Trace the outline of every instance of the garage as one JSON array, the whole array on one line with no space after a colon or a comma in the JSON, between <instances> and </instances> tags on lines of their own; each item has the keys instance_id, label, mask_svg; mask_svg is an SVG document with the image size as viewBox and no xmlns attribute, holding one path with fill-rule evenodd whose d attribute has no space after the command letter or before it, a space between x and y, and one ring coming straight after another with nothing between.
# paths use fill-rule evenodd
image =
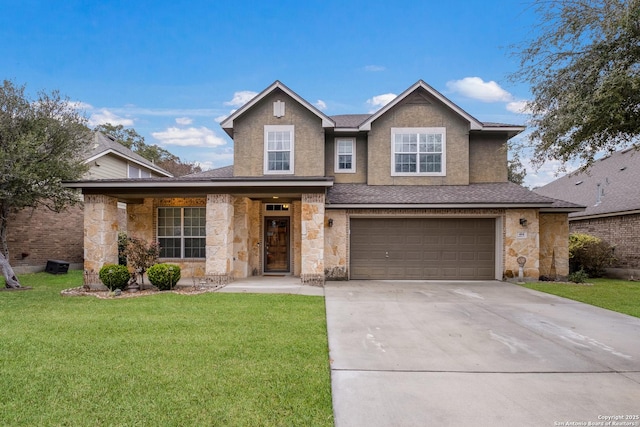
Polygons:
<instances>
[{"instance_id":1,"label":"garage","mask_svg":"<svg viewBox=\"0 0 640 427\"><path fill-rule=\"evenodd\" d=\"M433 280L491 280L495 278L495 219L491 218L350 218L350 279Z\"/></svg>"}]
</instances>

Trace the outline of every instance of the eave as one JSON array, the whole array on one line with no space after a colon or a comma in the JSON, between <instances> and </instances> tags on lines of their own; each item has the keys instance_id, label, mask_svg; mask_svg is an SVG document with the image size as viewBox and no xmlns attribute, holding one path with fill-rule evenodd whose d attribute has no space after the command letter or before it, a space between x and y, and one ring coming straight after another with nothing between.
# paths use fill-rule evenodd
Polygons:
<instances>
[{"instance_id":1,"label":"eave","mask_svg":"<svg viewBox=\"0 0 640 427\"><path fill-rule=\"evenodd\" d=\"M281 82L277 80L221 122L220 125L227 134L233 138L233 134L234 120L239 117L275 90L279 89L309 110L311 112L321 119L323 128L332 128L336 125L334 121Z\"/></svg>"}]
</instances>

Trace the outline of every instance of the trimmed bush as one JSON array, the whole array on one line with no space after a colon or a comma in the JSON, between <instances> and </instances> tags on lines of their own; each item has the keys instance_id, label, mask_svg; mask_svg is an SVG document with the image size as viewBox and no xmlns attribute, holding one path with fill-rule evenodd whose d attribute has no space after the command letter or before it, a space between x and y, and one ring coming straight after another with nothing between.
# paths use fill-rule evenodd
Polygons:
<instances>
[{"instance_id":1,"label":"trimmed bush","mask_svg":"<svg viewBox=\"0 0 640 427\"><path fill-rule=\"evenodd\" d=\"M615 264L616 260L613 254L613 247L606 242L594 236L583 233L571 233L569 243L570 271L575 272L582 270L590 277L601 277L604 273L606 268Z\"/></svg>"},{"instance_id":2,"label":"trimmed bush","mask_svg":"<svg viewBox=\"0 0 640 427\"><path fill-rule=\"evenodd\" d=\"M586 283L589 277L587 273L583 270L581 268L581 270L571 273L568 277L568 281L575 283Z\"/></svg>"},{"instance_id":3,"label":"trimmed bush","mask_svg":"<svg viewBox=\"0 0 640 427\"><path fill-rule=\"evenodd\" d=\"M181 277L181 270L178 265L162 263L163 264L156 264L150 267L147 271L147 276L150 282L160 290L171 290L180 279Z\"/></svg>"},{"instance_id":4,"label":"trimmed bush","mask_svg":"<svg viewBox=\"0 0 640 427\"><path fill-rule=\"evenodd\" d=\"M127 285L131 277L131 276L126 266L122 265L110 264L106 264L99 270L99 277L103 284L111 290L118 289L124 290Z\"/></svg>"}]
</instances>

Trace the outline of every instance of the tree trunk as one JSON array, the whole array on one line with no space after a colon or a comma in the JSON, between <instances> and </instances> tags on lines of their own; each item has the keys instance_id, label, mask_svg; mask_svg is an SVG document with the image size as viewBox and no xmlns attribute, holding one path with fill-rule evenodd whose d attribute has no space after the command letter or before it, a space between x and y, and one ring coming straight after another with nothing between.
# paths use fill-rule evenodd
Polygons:
<instances>
[{"instance_id":1,"label":"tree trunk","mask_svg":"<svg viewBox=\"0 0 640 427\"><path fill-rule=\"evenodd\" d=\"M8 208L4 205L0 205L0 267L2 270L6 284L6 288L20 288L21 286L9 262L9 256L7 238L6 232L7 228Z\"/></svg>"},{"instance_id":2,"label":"tree trunk","mask_svg":"<svg viewBox=\"0 0 640 427\"><path fill-rule=\"evenodd\" d=\"M6 283L6 288L20 288L21 286L10 264L8 259L0 252L0 268L2 268L3 273Z\"/></svg>"}]
</instances>

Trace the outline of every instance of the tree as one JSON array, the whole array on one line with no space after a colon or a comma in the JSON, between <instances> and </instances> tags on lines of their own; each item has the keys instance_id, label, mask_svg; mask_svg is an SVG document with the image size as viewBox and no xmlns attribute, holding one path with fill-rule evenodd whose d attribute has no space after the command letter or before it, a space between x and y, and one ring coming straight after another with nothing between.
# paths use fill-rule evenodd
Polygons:
<instances>
[{"instance_id":1,"label":"tree","mask_svg":"<svg viewBox=\"0 0 640 427\"><path fill-rule=\"evenodd\" d=\"M87 169L82 160L81 154L85 151L90 141L89 130L86 126L86 118L80 115L67 98L63 98L58 91L47 93L43 91L39 92L36 99L29 98L25 93L25 86L16 86L15 82L4 80L0 90L0 265L8 288L19 288L20 284L11 267L7 238L9 214L14 211L30 207L35 208L42 206L59 213L68 206L79 203L80 199L75 191L62 186L63 181L80 179Z\"/></svg>"},{"instance_id":2,"label":"tree","mask_svg":"<svg viewBox=\"0 0 640 427\"><path fill-rule=\"evenodd\" d=\"M523 165L520 159L520 156L518 152L514 152L511 159L508 162L508 181L515 183L519 185L523 185L526 174L526 170Z\"/></svg>"},{"instance_id":3,"label":"tree","mask_svg":"<svg viewBox=\"0 0 640 427\"><path fill-rule=\"evenodd\" d=\"M156 145L149 145L145 143L145 139L134 128L126 128L122 125L114 125L110 123L105 123L95 127L94 130L109 134L114 137L116 141L167 171L176 176L180 176L203 171L200 167L194 163L186 162L182 161L179 157L171 153L167 150Z\"/></svg>"},{"instance_id":4,"label":"tree","mask_svg":"<svg viewBox=\"0 0 640 427\"><path fill-rule=\"evenodd\" d=\"M532 116L533 131L528 139L533 145L533 162L537 167L549 160L559 160L565 163L578 159L586 167L592 163L598 152L615 150L635 142L640 134L640 0L534 0L534 6L543 20L535 38L515 48L515 54L520 60L520 69L510 77L514 80L529 82L533 97L527 104Z\"/></svg>"}]
</instances>

